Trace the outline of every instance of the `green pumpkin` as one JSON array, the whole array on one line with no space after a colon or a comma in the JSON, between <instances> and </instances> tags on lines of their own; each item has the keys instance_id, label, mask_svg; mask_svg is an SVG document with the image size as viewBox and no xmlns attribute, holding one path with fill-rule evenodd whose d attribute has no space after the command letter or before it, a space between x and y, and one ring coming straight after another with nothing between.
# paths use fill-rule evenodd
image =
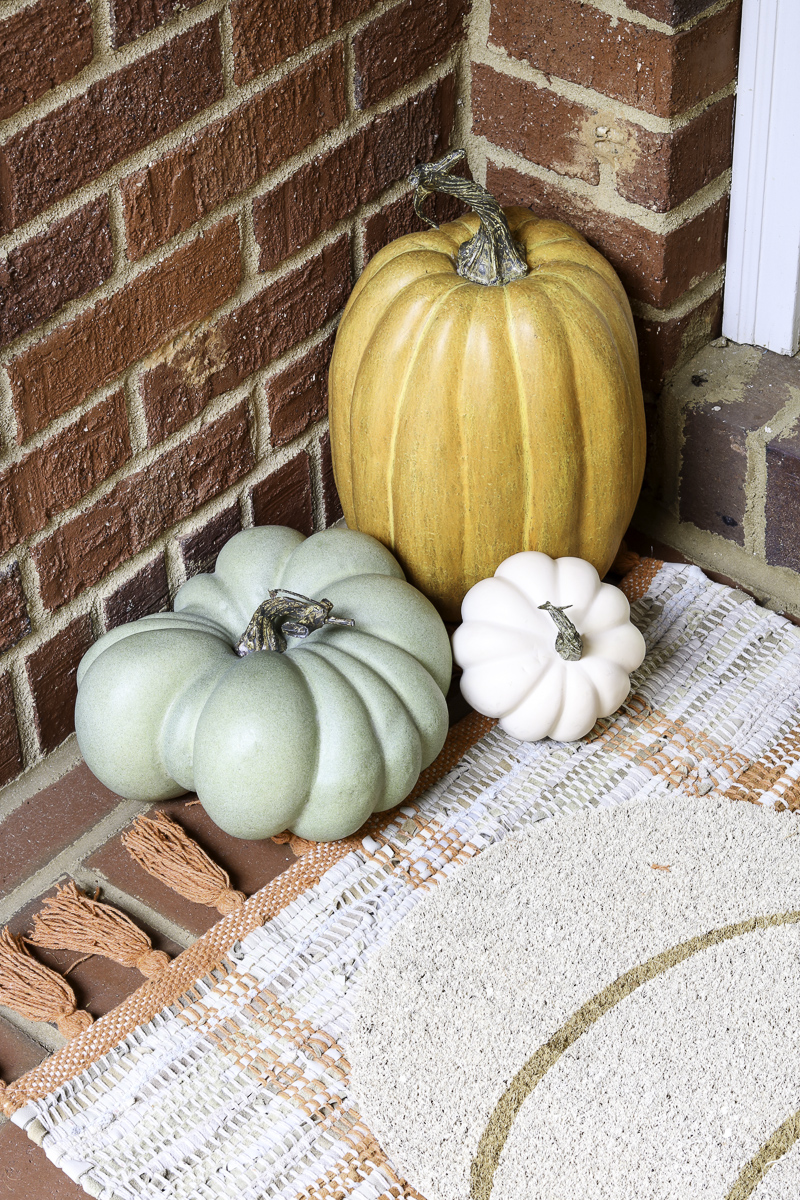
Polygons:
<instances>
[{"instance_id":1,"label":"green pumpkin","mask_svg":"<svg viewBox=\"0 0 800 1200\"><path fill-rule=\"evenodd\" d=\"M194 576L177 592L173 612L150 616L108 632L86 653L79 667L76 727L80 749L90 769L106 786L126 798L154 802L195 790L211 818L226 832L241 838L263 838L288 829L309 840L335 840L353 833L372 813L398 805L443 746L449 722L444 697L450 682L451 656L447 631L431 603L407 582L393 555L371 536L335 528L306 537L291 529L273 525L245 530L230 540L220 553L214 574ZM333 618L353 620L353 627L326 623L303 637L286 634L286 652L264 649L239 657L236 647L271 588L331 601Z\"/></svg>"}]
</instances>

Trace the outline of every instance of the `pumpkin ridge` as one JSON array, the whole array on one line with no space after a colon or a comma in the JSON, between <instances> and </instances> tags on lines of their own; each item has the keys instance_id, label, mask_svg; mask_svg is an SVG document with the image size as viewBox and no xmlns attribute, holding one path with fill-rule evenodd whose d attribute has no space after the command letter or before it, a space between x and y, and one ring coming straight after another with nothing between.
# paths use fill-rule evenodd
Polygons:
<instances>
[{"instance_id":1,"label":"pumpkin ridge","mask_svg":"<svg viewBox=\"0 0 800 1200\"><path fill-rule=\"evenodd\" d=\"M395 521L394 476L396 461L396 450L402 413L409 381L423 342L428 332L435 321L436 315L444 302L457 291L471 285L455 276L458 283L442 294L431 306L404 370L403 380L395 399L392 425L389 442L389 453L387 461L387 491L389 522L389 535L392 545L395 541Z\"/></svg>"},{"instance_id":2,"label":"pumpkin ridge","mask_svg":"<svg viewBox=\"0 0 800 1200\"><path fill-rule=\"evenodd\" d=\"M514 333L514 321L511 306L511 298L508 288L504 288L503 293L508 344L516 382L517 400L522 437L522 467L524 496L522 545L527 546L532 543L532 489L530 456L524 452L524 447L529 446L531 433L528 406L525 401L524 389L517 342Z\"/></svg>"}]
</instances>

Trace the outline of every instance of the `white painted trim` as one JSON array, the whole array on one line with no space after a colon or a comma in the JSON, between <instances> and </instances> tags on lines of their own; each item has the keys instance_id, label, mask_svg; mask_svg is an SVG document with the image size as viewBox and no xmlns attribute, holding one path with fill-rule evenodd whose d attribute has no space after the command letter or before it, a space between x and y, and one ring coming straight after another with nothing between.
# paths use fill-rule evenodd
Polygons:
<instances>
[{"instance_id":1,"label":"white painted trim","mask_svg":"<svg viewBox=\"0 0 800 1200\"><path fill-rule=\"evenodd\" d=\"M782 354L795 354L800 346L800 0L744 0L734 143L730 226L722 333L735 342L759 345Z\"/></svg>"}]
</instances>

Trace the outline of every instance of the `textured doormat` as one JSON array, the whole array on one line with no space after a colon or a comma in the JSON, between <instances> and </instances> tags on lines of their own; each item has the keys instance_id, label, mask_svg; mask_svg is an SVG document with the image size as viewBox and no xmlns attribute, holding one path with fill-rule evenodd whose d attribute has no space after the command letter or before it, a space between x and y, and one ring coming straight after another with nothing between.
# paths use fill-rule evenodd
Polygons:
<instances>
[{"instance_id":1,"label":"textured doormat","mask_svg":"<svg viewBox=\"0 0 800 1200\"><path fill-rule=\"evenodd\" d=\"M795 1200L800 1193L800 1143L796 1143L800 1102L800 829L791 813L674 793L541 824L483 853L420 904L372 961L357 995L348 1051L355 1102L395 1165L428 1200L554 1200L679 1200L690 1197L742 1200L756 1189L759 1200ZM762 1183L763 1166L775 1163Z\"/></svg>"},{"instance_id":2,"label":"textured doormat","mask_svg":"<svg viewBox=\"0 0 800 1200\"><path fill-rule=\"evenodd\" d=\"M313 850L90 1029L6 1090L6 1107L52 1159L91 1194L109 1200L195 1200L284 1198L288 1200L385 1200L418 1194L404 1180L353 1101L345 1045L351 1029L353 998L372 957L422 898L482 851L546 818L631 801L669 802L677 795L719 803L720 822L742 802L800 806L800 637L793 626L732 590L709 582L697 568L643 562L628 580L635 619L650 648L625 707L577 743L519 744L493 728L423 794L367 837Z\"/></svg>"}]
</instances>

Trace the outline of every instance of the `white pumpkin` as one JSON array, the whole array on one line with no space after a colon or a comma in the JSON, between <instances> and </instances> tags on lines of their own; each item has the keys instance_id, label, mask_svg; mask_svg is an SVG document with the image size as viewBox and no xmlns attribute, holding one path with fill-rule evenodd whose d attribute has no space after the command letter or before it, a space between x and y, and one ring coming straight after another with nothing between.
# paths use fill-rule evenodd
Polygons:
<instances>
[{"instance_id":1,"label":"white pumpkin","mask_svg":"<svg viewBox=\"0 0 800 1200\"><path fill-rule=\"evenodd\" d=\"M629 673L641 664L645 654L644 638L631 622L628 600L618 588L602 583L594 566L576 557L550 558L541 552L527 551L512 556L499 565L493 577L480 581L466 594L462 606L462 623L453 636L454 659L463 669L461 690L466 700L481 714L499 718L500 728L521 741L535 741L548 736L561 741L575 741L588 733L598 718L614 713L630 692Z\"/></svg>"}]
</instances>

